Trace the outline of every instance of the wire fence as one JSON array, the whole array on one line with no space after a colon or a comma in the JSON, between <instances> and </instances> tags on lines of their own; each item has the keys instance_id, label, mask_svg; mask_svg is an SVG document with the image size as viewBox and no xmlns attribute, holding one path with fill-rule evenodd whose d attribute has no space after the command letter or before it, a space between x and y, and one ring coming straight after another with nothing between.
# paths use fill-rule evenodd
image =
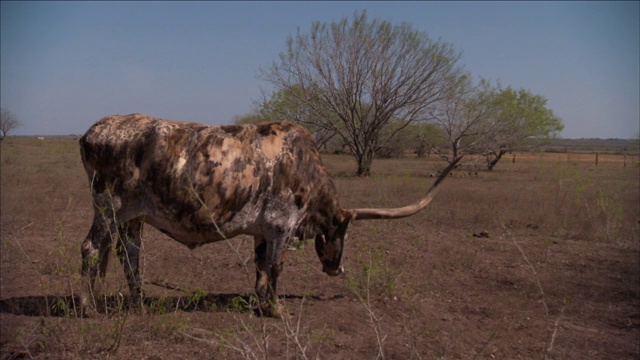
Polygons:
<instances>
[{"instance_id":1,"label":"wire fence","mask_svg":"<svg viewBox=\"0 0 640 360\"><path fill-rule=\"evenodd\" d=\"M590 163L594 166L606 166L629 167L640 167L640 154L623 154L601 153L570 153L572 152L562 153L534 152L525 152L521 153L510 154L509 160L516 163L518 159L527 160L554 161L563 161L571 163L582 163L586 164Z\"/></svg>"}]
</instances>

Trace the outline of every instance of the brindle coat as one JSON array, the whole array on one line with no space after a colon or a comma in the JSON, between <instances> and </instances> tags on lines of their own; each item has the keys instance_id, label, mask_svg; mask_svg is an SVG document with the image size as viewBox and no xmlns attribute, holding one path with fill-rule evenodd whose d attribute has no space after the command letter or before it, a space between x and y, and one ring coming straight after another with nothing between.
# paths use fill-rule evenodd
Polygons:
<instances>
[{"instance_id":1,"label":"brindle coat","mask_svg":"<svg viewBox=\"0 0 640 360\"><path fill-rule=\"evenodd\" d=\"M81 248L83 261L82 272L88 282L81 301L85 309L97 274L104 276L110 247L113 239L119 239L117 248L134 301L142 297L139 262L142 226L145 222L192 249L208 243L228 239L241 234L253 235L255 241L256 291L260 301L260 310L267 315L276 314L276 282L283 266L282 253L292 239L315 237L317 253L327 274L336 275L342 272L341 263L344 235L352 213L340 209L334 184L322 163L313 138L304 128L286 121L253 125L213 127L199 124L162 120L139 114L109 116L98 121L80 138L81 155L91 186L94 203L94 220L90 231Z\"/></svg>"},{"instance_id":2,"label":"brindle coat","mask_svg":"<svg viewBox=\"0 0 640 360\"><path fill-rule=\"evenodd\" d=\"M142 225L147 223L192 249L211 242L221 241L242 234L254 236L256 272L256 291L260 304L260 314L278 315L276 289L278 277L283 267L282 252L294 238L303 239L315 237L315 247L325 273L334 276L342 273L341 261L346 230L351 219L394 219L410 216L426 208L437 193L440 184L461 159L457 158L444 170L425 195L413 204L393 209L340 209L333 181L322 164L317 147L308 131L287 121L253 125L217 127L158 119L139 114L123 116L114 115L100 120L90 128L80 140L81 155L91 186L94 203L94 220L88 235L82 244L82 272L87 283L81 295L81 308L87 310L96 275L105 276L110 245L116 238L118 257L122 262L134 302L140 301L142 294L139 265Z\"/></svg>"}]
</instances>

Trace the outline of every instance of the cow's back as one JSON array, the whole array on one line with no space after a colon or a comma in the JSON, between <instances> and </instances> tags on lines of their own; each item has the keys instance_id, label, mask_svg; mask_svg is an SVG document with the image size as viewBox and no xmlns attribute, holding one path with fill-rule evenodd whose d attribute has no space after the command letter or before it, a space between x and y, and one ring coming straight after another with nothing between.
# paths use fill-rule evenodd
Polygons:
<instances>
[{"instance_id":1,"label":"cow's back","mask_svg":"<svg viewBox=\"0 0 640 360\"><path fill-rule=\"evenodd\" d=\"M321 163L318 151L310 134L299 126L286 122L241 126L228 126L216 127L157 119L139 114L122 116L115 115L101 119L89 129L80 140L83 161L95 194L108 188L119 197L128 217L144 216L146 221L175 238L189 238L201 233L204 239L194 240L199 242L222 229L227 236L262 231L256 228L265 212L265 205L276 204L286 211L302 213L312 206L331 207L325 211L333 211L337 206L333 184Z\"/></svg>"}]
</instances>

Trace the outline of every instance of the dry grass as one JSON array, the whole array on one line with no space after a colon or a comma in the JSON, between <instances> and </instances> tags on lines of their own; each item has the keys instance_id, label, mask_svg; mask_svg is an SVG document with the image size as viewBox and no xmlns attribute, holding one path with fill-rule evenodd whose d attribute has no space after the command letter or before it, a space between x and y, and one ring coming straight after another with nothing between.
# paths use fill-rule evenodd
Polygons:
<instances>
[{"instance_id":1,"label":"dry grass","mask_svg":"<svg viewBox=\"0 0 640 360\"><path fill-rule=\"evenodd\" d=\"M446 181L431 207L414 217L393 221L357 221L350 229L345 252L346 276L337 279L323 276L311 243L300 243L288 256L278 293L293 316L285 321L256 318L246 307L251 300L252 256L252 240L245 237L191 251L149 227L145 229L142 261L147 299L147 315L123 310L128 292L119 262L112 259L102 291L102 304L110 310L98 319L75 319L75 300L79 289L80 243L90 228L92 216L89 189L75 141L8 138L2 142L0 155L1 177L0 358L47 356L51 358L317 358L543 358L637 358L640 354L640 287L640 193L638 158L628 157L625 169L620 155L600 155L597 168L591 154L517 154L516 164L506 159L492 172L481 171L476 177L460 170ZM355 165L348 156L326 155L323 160L335 176L343 207L398 206L414 201L434 181L429 175L444 166L438 158L375 160L372 178L353 178ZM473 237L484 230L490 237Z\"/></svg>"}]
</instances>

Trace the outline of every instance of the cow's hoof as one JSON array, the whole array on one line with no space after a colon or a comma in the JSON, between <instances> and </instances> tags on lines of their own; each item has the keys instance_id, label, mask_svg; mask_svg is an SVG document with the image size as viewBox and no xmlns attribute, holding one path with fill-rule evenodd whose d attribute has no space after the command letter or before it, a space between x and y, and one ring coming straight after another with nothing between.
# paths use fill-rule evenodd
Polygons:
<instances>
[{"instance_id":1,"label":"cow's hoof","mask_svg":"<svg viewBox=\"0 0 640 360\"><path fill-rule=\"evenodd\" d=\"M93 309L87 306L84 306L79 309L78 316L82 318L85 318L94 319L98 317L98 313Z\"/></svg>"},{"instance_id":2,"label":"cow's hoof","mask_svg":"<svg viewBox=\"0 0 640 360\"><path fill-rule=\"evenodd\" d=\"M265 304L267 305L262 305L258 308L257 315L259 316L276 318L277 319L284 319L290 317L290 316L286 310L282 305L278 304Z\"/></svg>"},{"instance_id":3,"label":"cow's hoof","mask_svg":"<svg viewBox=\"0 0 640 360\"><path fill-rule=\"evenodd\" d=\"M285 307L279 304L277 304L272 310L272 317L278 319L284 320L290 318L291 316L287 311Z\"/></svg>"}]
</instances>

